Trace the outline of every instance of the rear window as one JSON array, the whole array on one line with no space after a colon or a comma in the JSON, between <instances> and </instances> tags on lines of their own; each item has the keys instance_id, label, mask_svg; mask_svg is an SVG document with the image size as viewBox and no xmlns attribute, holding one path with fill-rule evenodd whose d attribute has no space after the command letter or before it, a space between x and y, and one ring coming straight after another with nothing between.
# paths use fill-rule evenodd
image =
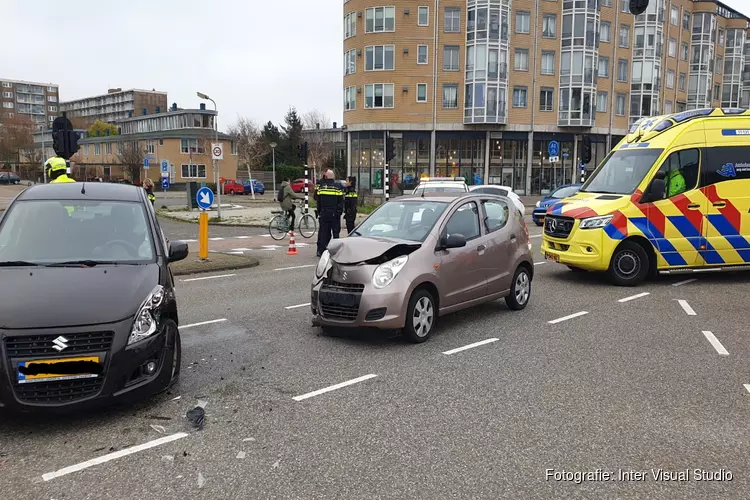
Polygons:
<instances>
[{"instance_id":1,"label":"rear window","mask_svg":"<svg viewBox=\"0 0 750 500\"><path fill-rule=\"evenodd\" d=\"M552 192L550 195L551 198L561 199L569 197L575 195L579 190L581 186L565 186L567 187L562 187Z\"/></svg>"},{"instance_id":2,"label":"rear window","mask_svg":"<svg viewBox=\"0 0 750 500\"><path fill-rule=\"evenodd\" d=\"M102 262L143 263L155 261L155 252L146 212L142 204L110 201L96 201L34 200L17 202L10 209L0 227L0 262L13 261L26 261L41 264L69 261L92 260Z\"/></svg>"}]
</instances>

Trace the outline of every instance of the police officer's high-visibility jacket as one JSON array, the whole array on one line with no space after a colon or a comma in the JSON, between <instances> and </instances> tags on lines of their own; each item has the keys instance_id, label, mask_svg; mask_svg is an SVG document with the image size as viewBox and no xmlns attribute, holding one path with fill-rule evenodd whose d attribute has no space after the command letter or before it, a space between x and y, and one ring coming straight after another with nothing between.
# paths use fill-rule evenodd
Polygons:
<instances>
[{"instance_id":1,"label":"police officer's high-visibility jacket","mask_svg":"<svg viewBox=\"0 0 750 500\"><path fill-rule=\"evenodd\" d=\"M315 198L318 212L321 216L328 215L334 215L339 216L343 213L344 205L344 192L337 186L333 180L329 179L324 179L316 188Z\"/></svg>"},{"instance_id":2,"label":"police officer's high-visibility jacket","mask_svg":"<svg viewBox=\"0 0 750 500\"><path fill-rule=\"evenodd\" d=\"M51 179L50 183L72 183L76 182L75 180L67 176L67 174L63 174L52 180Z\"/></svg>"},{"instance_id":3,"label":"police officer's high-visibility jacket","mask_svg":"<svg viewBox=\"0 0 750 500\"><path fill-rule=\"evenodd\" d=\"M155 204L156 198L152 190L150 189L145 189L147 194L148 199L151 201L152 205L154 205Z\"/></svg>"},{"instance_id":4,"label":"police officer's high-visibility jacket","mask_svg":"<svg viewBox=\"0 0 750 500\"><path fill-rule=\"evenodd\" d=\"M672 197L682 193L686 190L686 184L683 174L678 170L671 170L668 175L666 180L667 184L667 196L671 198Z\"/></svg>"},{"instance_id":5,"label":"police officer's high-visibility jacket","mask_svg":"<svg viewBox=\"0 0 750 500\"><path fill-rule=\"evenodd\" d=\"M358 196L356 188L349 186L351 187L346 188L345 191L344 212L345 218L355 218L356 216Z\"/></svg>"}]
</instances>

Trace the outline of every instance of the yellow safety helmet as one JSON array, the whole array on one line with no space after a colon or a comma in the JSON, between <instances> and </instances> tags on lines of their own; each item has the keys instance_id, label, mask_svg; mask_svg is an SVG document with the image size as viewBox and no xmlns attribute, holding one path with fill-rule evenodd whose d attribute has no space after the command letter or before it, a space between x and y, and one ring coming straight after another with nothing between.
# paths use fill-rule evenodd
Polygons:
<instances>
[{"instance_id":1,"label":"yellow safety helmet","mask_svg":"<svg viewBox=\"0 0 750 500\"><path fill-rule=\"evenodd\" d=\"M60 157L53 157L49 158L45 164L45 169L47 169L49 176L54 172L62 171L62 173L67 173L67 164L66 160Z\"/></svg>"}]
</instances>

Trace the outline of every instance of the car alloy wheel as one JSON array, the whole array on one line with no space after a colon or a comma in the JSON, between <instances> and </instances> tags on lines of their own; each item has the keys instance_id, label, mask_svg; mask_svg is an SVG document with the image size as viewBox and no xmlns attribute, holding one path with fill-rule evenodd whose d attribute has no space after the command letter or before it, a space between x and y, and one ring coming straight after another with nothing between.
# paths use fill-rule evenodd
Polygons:
<instances>
[{"instance_id":1,"label":"car alloy wheel","mask_svg":"<svg viewBox=\"0 0 750 500\"><path fill-rule=\"evenodd\" d=\"M518 274L515 281L514 286L514 291L516 302L520 305L524 305L527 301L529 297L530 293L530 282L528 274L525 271Z\"/></svg>"},{"instance_id":2,"label":"car alloy wheel","mask_svg":"<svg viewBox=\"0 0 750 500\"><path fill-rule=\"evenodd\" d=\"M415 334L421 338L425 337L430 333L433 324L434 312L432 302L428 297L424 296L419 299L415 305L412 320Z\"/></svg>"}]
</instances>

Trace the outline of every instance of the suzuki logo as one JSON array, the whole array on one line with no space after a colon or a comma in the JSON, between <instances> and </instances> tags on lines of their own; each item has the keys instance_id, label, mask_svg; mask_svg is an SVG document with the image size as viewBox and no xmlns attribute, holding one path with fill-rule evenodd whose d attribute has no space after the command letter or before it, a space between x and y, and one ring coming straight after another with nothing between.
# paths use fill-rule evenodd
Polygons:
<instances>
[{"instance_id":1,"label":"suzuki logo","mask_svg":"<svg viewBox=\"0 0 750 500\"><path fill-rule=\"evenodd\" d=\"M342 277L342 281L347 281L348 277L346 270L344 273L343 271Z\"/></svg>"},{"instance_id":2,"label":"suzuki logo","mask_svg":"<svg viewBox=\"0 0 750 500\"><path fill-rule=\"evenodd\" d=\"M68 347L67 343L68 341L65 337L61 336L60 336L53 340L53 348L59 352L67 348Z\"/></svg>"}]
</instances>

